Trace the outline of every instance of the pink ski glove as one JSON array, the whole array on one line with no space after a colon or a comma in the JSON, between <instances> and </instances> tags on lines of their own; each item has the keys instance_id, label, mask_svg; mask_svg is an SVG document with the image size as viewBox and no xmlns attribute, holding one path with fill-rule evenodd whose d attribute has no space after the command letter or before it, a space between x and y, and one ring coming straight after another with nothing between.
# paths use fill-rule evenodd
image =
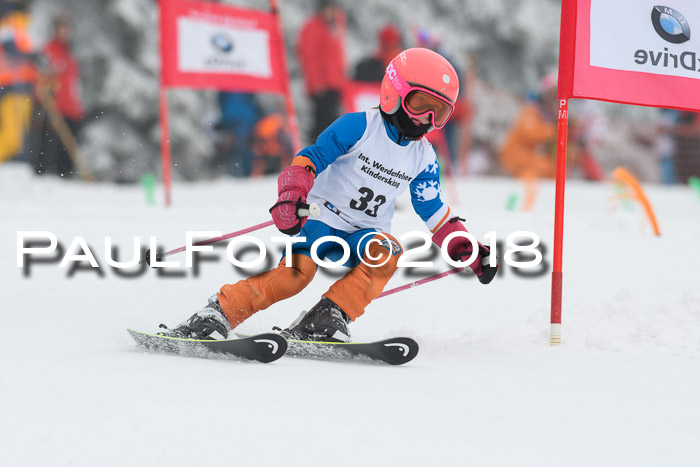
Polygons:
<instances>
[{"instance_id":1,"label":"pink ski glove","mask_svg":"<svg viewBox=\"0 0 700 467\"><path fill-rule=\"evenodd\" d=\"M481 283L486 284L490 283L496 275L498 268L498 264L495 266L490 266L490 248L479 243L478 245L479 251L476 258L469 266L474 272ZM448 246L446 246L448 255L453 261L463 261L467 259L471 256L473 250L471 242L465 238L457 236L451 239ZM448 235L454 232L459 231L467 232L459 217L453 217L435 232L432 238L433 242L441 248Z\"/></svg>"},{"instance_id":2,"label":"pink ski glove","mask_svg":"<svg viewBox=\"0 0 700 467\"><path fill-rule=\"evenodd\" d=\"M298 234L305 223L307 218L298 215L298 208L309 208L306 204L306 198L314 183L314 177L313 173L303 167L297 165L293 165L284 169L278 177L278 198L277 202L270 210L274 222L277 228L283 233L289 235L293 235Z\"/></svg>"}]
</instances>

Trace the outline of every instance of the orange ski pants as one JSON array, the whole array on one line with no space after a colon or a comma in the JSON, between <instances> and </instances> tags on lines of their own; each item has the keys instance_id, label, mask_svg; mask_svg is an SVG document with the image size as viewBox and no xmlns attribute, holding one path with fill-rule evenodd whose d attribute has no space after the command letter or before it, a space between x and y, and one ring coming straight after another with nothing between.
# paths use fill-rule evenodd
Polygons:
<instances>
[{"instance_id":1,"label":"orange ski pants","mask_svg":"<svg viewBox=\"0 0 700 467\"><path fill-rule=\"evenodd\" d=\"M314 277L317 266L311 258L303 254L293 254L290 268L286 266L286 257L281 261L276 268L233 284L223 285L218 294L219 302L230 324L234 328L258 311L265 309L274 303L295 295L305 288ZM397 268L398 261L403 251L399 243L392 235L382 233L388 240L379 235L375 235L370 242L362 262L349 271L345 276L334 283L324 295L340 307L353 321L364 313L365 307L375 298L379 296Z\"/></svg>"}]
</instances>

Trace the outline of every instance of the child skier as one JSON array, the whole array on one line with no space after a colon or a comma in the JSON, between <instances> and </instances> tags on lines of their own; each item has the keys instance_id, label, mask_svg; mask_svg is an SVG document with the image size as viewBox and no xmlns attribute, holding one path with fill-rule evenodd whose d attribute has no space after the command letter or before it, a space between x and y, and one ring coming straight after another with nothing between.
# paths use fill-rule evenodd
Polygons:
<instances>
[{"instance_id":1,"label":"child skier","mask_svg":"<svg viewBox=\"0 0 700 467\"><path fill-rule=\"evenodd\" d=\"M270 210L276 226L283 233L306 238L292 245L291 266L284 256L276 268L233 284L224 285L200 311L171 331L173 336L205 340L215 331L224 336L256 312L298 293L310 283L317 269L310 252L312 244L321 237L333 235L342 238L350 247L350 256L345 265L352 268L346 275L334 283L315 306L301 314L283 334L297 339L347 342L351 339L348 324L363 314L366 306L379 295L394 273L403 250L397 239L389 234L395 199L409 188L413 206L433 234L432 240L441 248L446 237L453 232L466 230L462 223L440 199L438 162L434 151L424 135L434 129L443 127L453 112L459 89L458 77L452 65L440 55L428 49L412 48L402 52L391 61L381 84L380 107L368 111L343 115L321 133L315 144L303 149L281 173L278 179L278 201ZM476 259L470 266L483 284L488 284L496 274L497 266L489 266L489 248L480 244ZM445 248L453 260L468 258L472 253L472 245L465 237L454 237ZM298 209L314 202L321 208L320 216L312 220L298 215ZM339 244L327 241L319 245L317 253L319 258L332 257Z\"/></svg>"}]
</instances>

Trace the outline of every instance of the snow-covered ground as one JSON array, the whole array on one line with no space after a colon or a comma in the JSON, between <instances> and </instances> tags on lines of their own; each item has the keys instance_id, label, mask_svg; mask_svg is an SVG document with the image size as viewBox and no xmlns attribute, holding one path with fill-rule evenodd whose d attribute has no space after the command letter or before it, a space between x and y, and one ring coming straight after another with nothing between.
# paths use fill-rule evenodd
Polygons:
<instances>
[{"instance_id":1,"label":"snow-covered ground","mask_svg":"<svg viewBox=\"0 0 700 467\"><path fill-rule=\"evenodd\" d=\"M153 269L133 279L119 277L105 264L104 237L111 236L124 258L131 255L136 235L145 246L152 235L167 250L184 244L186 230L228 232L265 221L275 197L275 180L234 180L175 185L173 208L148 206L140 186L93 185L33 176L22 165L0 165L0 305L3 332L0 341L0 464L8 466L362 465L589 466L696 466L700 457L700 249L700 198L687 187L646 186L663 234L653 237L640 208L624 209L615 200L612 185L570 181L567 187L564 258L564 345L548 346L550 274L525 279L508 268L488 287L469 277L451 277L375 301L352 327L356 341L400 334L416 337L422 347L418 358L403 367L327 362L285 358L269 365L221 360L206 360L145 353L137 349L124 329L155 330L159 323L176 324L199 308L223 284L241 278L217 248L218 262L203 262L198 278L188 269L181 278L158 277ZM478 237L495 230L501 240L512 231L527 230L537 233L548 248L545 260L551 265L554 186L545 182L532 212L506 211L507 196L523 191L517 181L468 177L457 181L457 211ZM28 277L17 266L17 231L52 231L66 248L74 237L84 236L100 264L103 276L84 268L71 276L56 263L34 264ZM321 274L298 296L259 313L242 326L247 333L291 323L300 310L313 305L333 279ZM394 234L424 228L405 198L394 219ZM415 280L400 272L388 287ZM275 231L269 228L255 234L267 243Z\"/></svg>"}]
</instances>

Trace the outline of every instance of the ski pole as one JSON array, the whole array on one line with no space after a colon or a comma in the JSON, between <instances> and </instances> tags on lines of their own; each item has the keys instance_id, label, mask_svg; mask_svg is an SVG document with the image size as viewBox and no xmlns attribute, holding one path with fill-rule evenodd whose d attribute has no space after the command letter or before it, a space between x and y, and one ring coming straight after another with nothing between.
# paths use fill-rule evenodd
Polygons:
<instances>
[{"instance_id":1,"label":"ski pole","mask_svg":"<svg viewBox=\"0 0 700 467\"><path fill-rule=\"evenodd\" d=\"M222 236L200 241L192 244L192 246L201 246L215 243L242 235L265 228L274 224L274 221L270 220L238 231L232 232ZM297 210L297 214L301 217L316 216L320 215L320 208L315 202L308 205L303 205ZM156 261L160 261L163 257L178 253L186 250L186 245L172 250L156 254ZM145 257L145 262L150 265L150 249L147 249Z\"/></svg>"},{"instance_id":2,"label":"ski pole","mask_svg":"<svg viewBox=\"0 0 700 467\"><path fill-rule=\"evenodd\" d=\"M436 280L440 279L449 275L461 272L465 270L465 268L462 267L450 270L422 279L388 290L379 295L375 300L395 293L427 283Z\"/></svg>"}]
</instances>

